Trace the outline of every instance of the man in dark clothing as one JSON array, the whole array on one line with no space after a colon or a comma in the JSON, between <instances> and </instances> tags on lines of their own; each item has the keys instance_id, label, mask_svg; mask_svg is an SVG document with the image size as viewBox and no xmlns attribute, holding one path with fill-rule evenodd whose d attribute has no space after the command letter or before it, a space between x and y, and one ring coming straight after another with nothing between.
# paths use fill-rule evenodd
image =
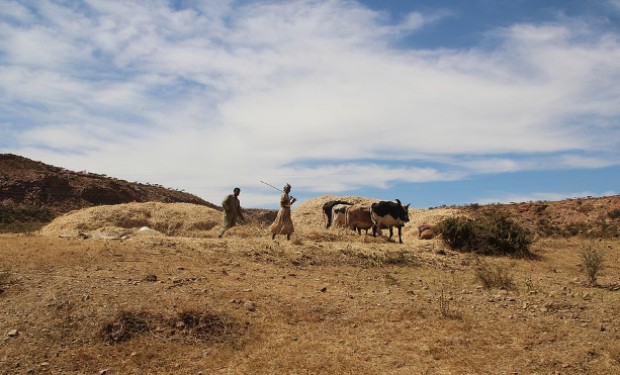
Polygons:
<instances>
[{"instance_id":1,"label":"man in dark clothing","mask_svg":"<svg viewBox=\"0 0 620 375\"><path fill-rule=\"evenodd\" d=\"M220 239L226 230L235 226L237 221L237 219L244 220L240 204L238 197L240 193L240 188L236 187L233 191L233 194L229 194L222 202L222 206L224 210L224 215L222 224L222 228L218 236Z\"/></svg>"}]
</instances>

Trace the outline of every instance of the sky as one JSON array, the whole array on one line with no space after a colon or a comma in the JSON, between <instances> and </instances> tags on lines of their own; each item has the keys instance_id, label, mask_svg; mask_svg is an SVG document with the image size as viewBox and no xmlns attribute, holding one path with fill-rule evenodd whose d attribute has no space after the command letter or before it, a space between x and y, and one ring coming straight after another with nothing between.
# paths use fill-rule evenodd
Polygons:
<instances>
[{"instance_id":1,"label":"sky","mask_svg":"<svg viewBox=\"0 0 620 375\"><path fill-rule=\"evenodd\" d=\"M301 0L297 1L171 0L118 1L108 0L0 0L0 153L11 153L74 171L84 171L183 190L217 204L238 185L242 207L277 208L282 186L289 182L299 203L325 195L366 197L382 200L398 199L416 209L450 205L520 202L620 194L620 0Z\"/></svg>"}]
</instances>

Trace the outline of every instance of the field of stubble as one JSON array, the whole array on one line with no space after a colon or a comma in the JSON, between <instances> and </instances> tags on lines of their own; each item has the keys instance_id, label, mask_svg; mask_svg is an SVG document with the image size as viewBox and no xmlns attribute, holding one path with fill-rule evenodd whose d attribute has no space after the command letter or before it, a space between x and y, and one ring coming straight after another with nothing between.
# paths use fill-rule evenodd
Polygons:
<instances>
[{"instance_id":1,"label":"field of stubble","mask_svg":"<svg viewBox=\"0 0 620 375\"><path fill-rule=\"evenodd\" d=\"M280 238L273 242L263 224L235 226L223 239L217 239L218 212L196 215L207 219L192 232L176 228L181 235L159 231L131 232L121 240L65 235L50 231L33 234L0 235L0 374L509 374L620 374L620 262L617 241L570 239L540 239L533 244L534 260L474 256L449 250L438 240L418 240L414 224L404 228L403 244L341 230L324 230L319 216L299 211L294 216L297 228L291 242ZM598 249L606 261L596 286L589 286L579 255L587 247ZM502 274L512 288L484 288L478 276L481 269ZM428 211L412 211L412 223L429 220ZM139 209L134 209L131 223L139 225ZM93 229L83 222L79 226L83 232ZM452 214L434 209L433 215ZM111 232L119 223L108 223Z\"/></svg>"}]
</instances>

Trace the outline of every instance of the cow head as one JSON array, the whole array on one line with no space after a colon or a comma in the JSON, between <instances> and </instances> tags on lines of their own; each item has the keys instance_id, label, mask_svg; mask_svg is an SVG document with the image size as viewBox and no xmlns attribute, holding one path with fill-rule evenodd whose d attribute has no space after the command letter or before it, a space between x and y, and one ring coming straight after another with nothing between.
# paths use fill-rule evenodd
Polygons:
<instances>
[{"instance_id":1,"label":"cow head","mask_svg":"<svg viewBox=\"0 0 620 375\"><path fill-rule=\"evenodd\" d=\"M402 209L403 207L403 212L400 219L404 222L409 222L409 211L408 211L410 204L408 204L404 206L401 205Z\"/></svg>"},{"instance_id":2,"label":"cow head","mask_svg":"<svg viewBox=\"0 0 620 375\"><path fill-rule=\"evenodd\" d=\"M395 201L401 209L399 213L398 214L398 219L402 221L403 222L409 222L409 213L408 211L410 204L408 204L404 206L402 205L399 199L395 199Z\"/></svg>"}]
</instances>

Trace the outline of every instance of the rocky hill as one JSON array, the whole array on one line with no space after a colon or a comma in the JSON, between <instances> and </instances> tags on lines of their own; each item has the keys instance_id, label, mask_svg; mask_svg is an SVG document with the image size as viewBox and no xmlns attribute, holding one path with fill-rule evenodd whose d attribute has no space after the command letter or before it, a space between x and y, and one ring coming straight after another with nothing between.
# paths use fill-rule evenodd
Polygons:
<instances>
[{"instance_id":1,"label":"rocky hill","mask_svg":"<svg viewBox=\"0 0 620 375\"><path fill-rule=\"evenodd\" d=\"M162 186L127 181L93 173L85 172L76 172L53 166L13 154L0 154L0 204L5 206L18 208L27 207L40 207L51 211L56 216L72 210L93 206L137 202L191 203L216 208L217 206L194 195L181 191L166 188Z\"/></svg>"},{"instance_id":2,"label":"rocky hill","mask_svg":"<svg viewBox=\"0 0 620 375\"><path fill-rule=\"evenodd\" d=\"M521 225L531 231L541 236L554 236L569 237L578 235L593 238L616 238L620 236L620 194L611 196L578 198L555 201L524 202L505 204L494 204L482 206L474 204L463 207L463 213L471 217L476 217L493 211L504 212Z\"/></svg>"}]
</instances>

